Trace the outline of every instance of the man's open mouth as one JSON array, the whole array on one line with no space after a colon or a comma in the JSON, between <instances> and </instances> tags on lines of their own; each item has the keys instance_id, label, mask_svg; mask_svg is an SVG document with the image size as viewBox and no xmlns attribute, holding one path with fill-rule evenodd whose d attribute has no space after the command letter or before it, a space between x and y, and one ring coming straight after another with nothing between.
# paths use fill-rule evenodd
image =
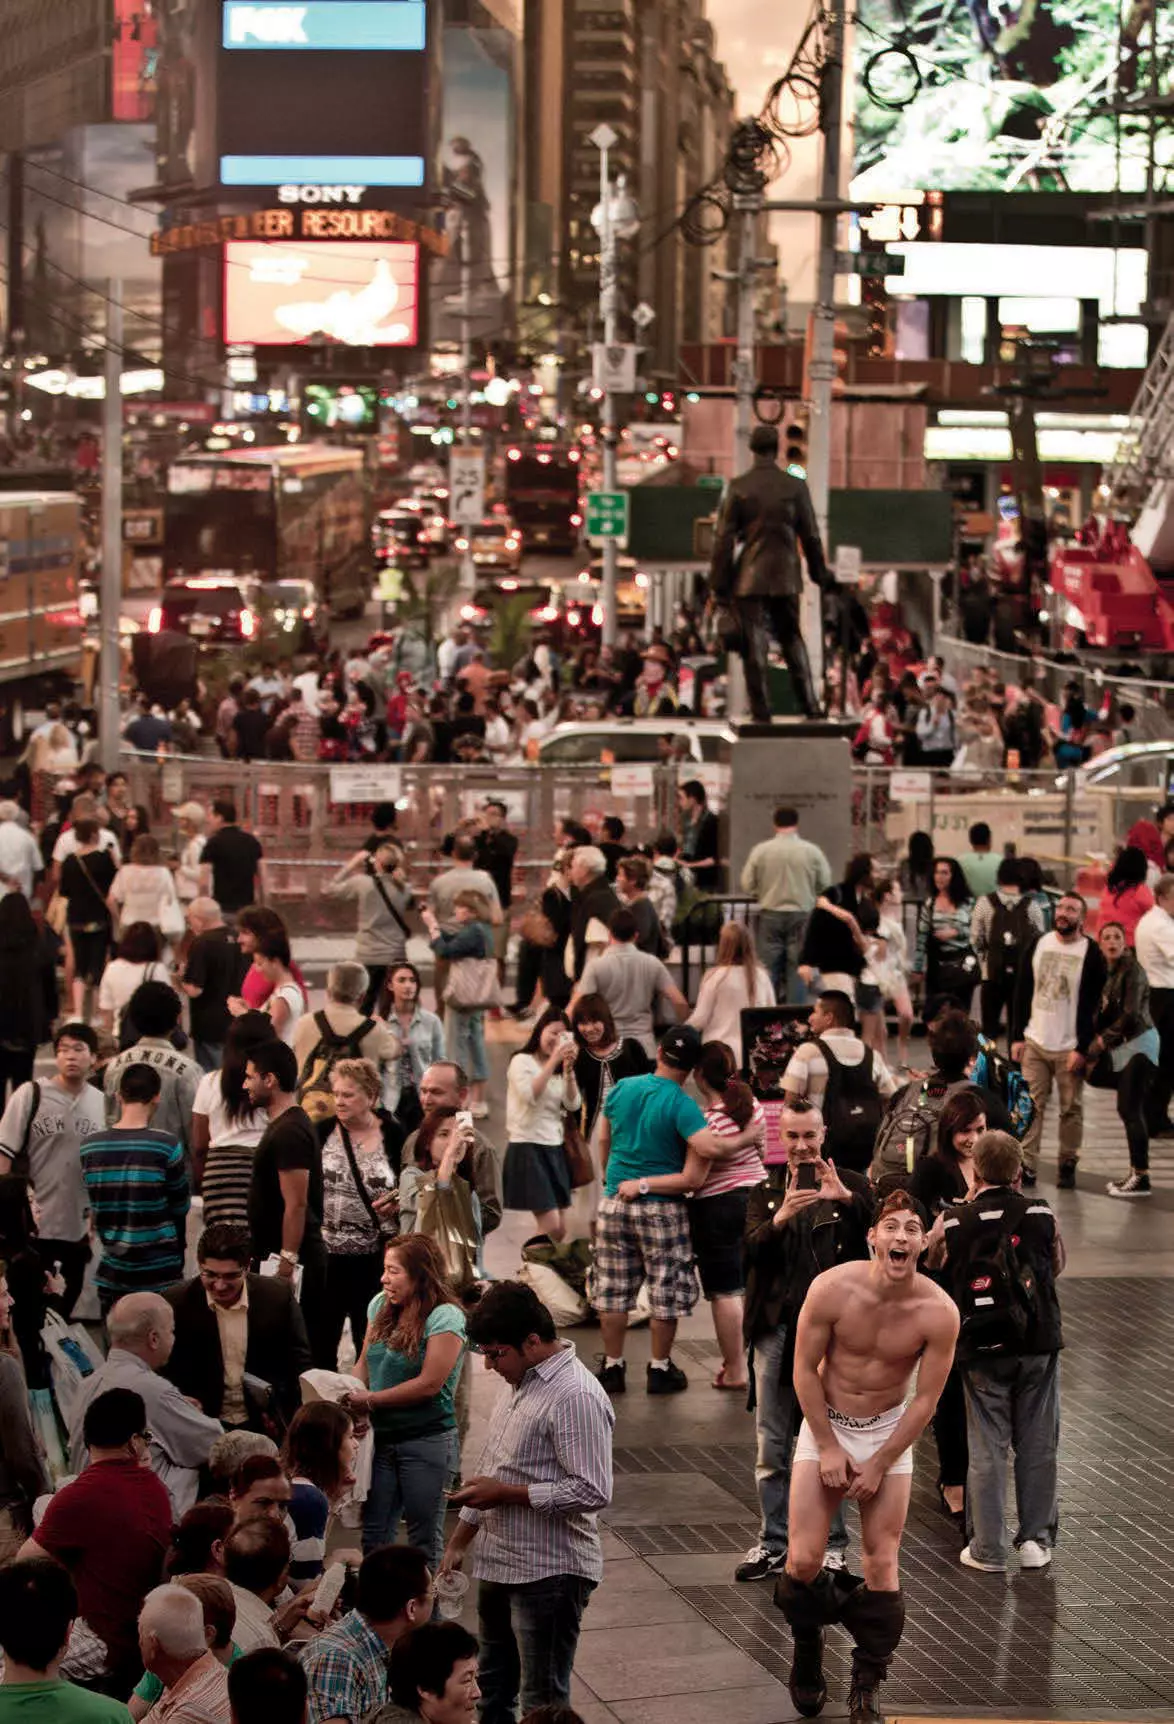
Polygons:
<instances>
[{"instance_id":1,"label":"man's open mouth","mask_svg":"<svg viewBox=\"0 0 1174 1724\"><path fill-rule=\"evenodd\" d=\"M910 1253L907 1247L901 1246L891 1246L889 1250L889 1260L893 1263L899 1266L904 1264L909 1259Z\"/></svg>"}]
</instances>

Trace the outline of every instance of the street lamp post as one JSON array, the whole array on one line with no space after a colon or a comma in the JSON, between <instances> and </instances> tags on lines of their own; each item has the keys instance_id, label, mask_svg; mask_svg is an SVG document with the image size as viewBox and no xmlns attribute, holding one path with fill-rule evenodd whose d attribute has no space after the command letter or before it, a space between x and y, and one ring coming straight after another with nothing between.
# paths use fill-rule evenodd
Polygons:
<instances>
[{"instance_id":1,"label":"street lamp post","mask_svg":"<svg viewBox=\"0 0 1174 1724\"><path fill-rule=\"evenodd\" d=\"M590 218L600 238L600 309L605 347L617 345L618 314L617 243L636 232L640 223L636 204L628 193L623 175L612 186L609 170L609 152L618 139L611 127L602 122L589 136L600 152L600 202ZM602 543L602 644L614 647L617 633L617 540L607 536ZM617 459L618 437L616 400L609 388L604 394L602 419L603 459L602 483L604 491L613 492L617 489Z\"/></svg>"}]
</instances>

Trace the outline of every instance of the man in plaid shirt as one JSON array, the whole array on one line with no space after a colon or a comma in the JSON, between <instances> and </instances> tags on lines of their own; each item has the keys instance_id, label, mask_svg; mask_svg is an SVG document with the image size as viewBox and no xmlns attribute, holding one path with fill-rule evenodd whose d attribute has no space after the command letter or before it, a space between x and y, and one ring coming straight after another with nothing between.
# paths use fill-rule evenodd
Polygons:
<instances>
[{"instance_id":1,"label":"man in plaid shirt","mask_svg":"<svg viewBox=\"0 0 1174 1724\"><path fill-rule=\"evenodd\" d=\"M308 1724L346 1724L365 1716L387 1698L389 1650L417 1624L428 1621L432 1610L432 1581L424 1552L409 1546L382 1546L368 1553L359 1570L355 1608L305 1646L300 1658L308 1680Z\"/></svg>"}]
</instances>

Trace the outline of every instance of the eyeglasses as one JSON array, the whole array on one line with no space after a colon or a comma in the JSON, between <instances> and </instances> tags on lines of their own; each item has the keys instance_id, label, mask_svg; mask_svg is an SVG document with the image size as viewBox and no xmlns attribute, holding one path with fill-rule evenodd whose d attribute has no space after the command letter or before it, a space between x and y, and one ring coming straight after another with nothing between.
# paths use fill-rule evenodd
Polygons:
<instances>
[{"instance_id":1,"label":"eyeglasses","mask_svg":"<svg viewBox=\"0 0 1174 1724\"><path fill-rule=\"evenodd\" d=\"M204 1269L199 1270L201 1281L206 1285L214 1285L220 1283L232 1285L242 1283L245 1277L246 1271L242 1268L229 1272L216 1272Z\"/></svg>"},{"instance_id":2,"label":"eyeglasses","mask_svg":"<svg viewBox=\"0 0 1174 1724\"><path fill-rule=\"evenodd\" d=\"M472 1351L486 1358L489 1362L495 1363L514 1349L506 1346L478 1345L474 1344L471 1348Z\"/></svg>"}]
</instances>

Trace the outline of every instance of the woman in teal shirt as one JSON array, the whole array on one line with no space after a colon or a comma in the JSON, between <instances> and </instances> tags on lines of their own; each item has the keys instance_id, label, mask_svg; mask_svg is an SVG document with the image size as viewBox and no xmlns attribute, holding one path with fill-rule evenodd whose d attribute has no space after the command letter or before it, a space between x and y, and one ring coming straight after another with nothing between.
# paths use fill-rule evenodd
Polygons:
<instances>
[{"instance_id":1,"label":"woman in teal shirt","mask_svg":"<svg viewBox=\"0 0 1174 1724\"><path fill-rule=\"evenodd\" d=\"M465 1316L445 1283L443 1264L431 1240L417 1233L391 1240L385 1251L381 1293L371 1302L366 1338L355 1373L368 1387L347 1398L352 1410L369 1414L376 1443L371 1484L364 1510L363 1551L395 1542L401 1518L406 1519L409 1542L425 1551L434 1572L440 1561L446 1484L458 1461L454 1399L465 1343Z\"/></svg>"}]
</instances>

